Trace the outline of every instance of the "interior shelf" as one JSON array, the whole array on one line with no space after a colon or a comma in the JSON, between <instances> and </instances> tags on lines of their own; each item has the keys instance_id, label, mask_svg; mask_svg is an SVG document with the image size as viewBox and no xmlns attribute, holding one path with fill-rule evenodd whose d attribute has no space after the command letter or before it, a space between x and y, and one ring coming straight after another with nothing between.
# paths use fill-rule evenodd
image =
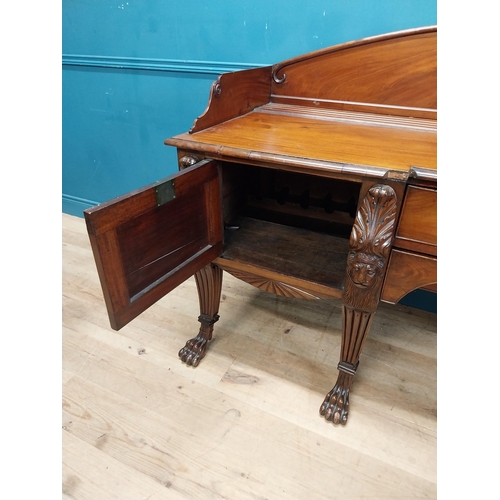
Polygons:
<instances>
[{"instance_id":1,"label":"interior shelf","mask_svg":"<svg viewBox=\"0 0 500 500\"><path fill-rule=\"evenodd\" d=\"M225 238L223 258L270 270L309 282L313 282L327 287L339 290L343 289L347 256L349 248L349 239L309 230L242 216L237 216L228 224L224 234Z\"/></svg>"}]
</instances>

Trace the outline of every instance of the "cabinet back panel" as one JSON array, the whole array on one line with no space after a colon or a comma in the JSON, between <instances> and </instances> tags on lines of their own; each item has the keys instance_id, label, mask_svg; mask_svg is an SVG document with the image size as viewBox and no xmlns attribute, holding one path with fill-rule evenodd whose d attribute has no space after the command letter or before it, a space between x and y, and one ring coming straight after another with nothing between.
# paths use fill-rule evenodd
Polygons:
<instances>
[{"instance_id":1,"label":"cabinet back panel","mask_svg":"<svg viewBox=\"0 0 500 500\"><path fill-rule=\"evenodd\" d=\"M345 237L349 236L354 221L360 190L360 183L324 178L319 178L297 173L229 163L224 163L222 168L224 217L226 223L239 214L271 222Z\"/></svg>"}]
</instances>

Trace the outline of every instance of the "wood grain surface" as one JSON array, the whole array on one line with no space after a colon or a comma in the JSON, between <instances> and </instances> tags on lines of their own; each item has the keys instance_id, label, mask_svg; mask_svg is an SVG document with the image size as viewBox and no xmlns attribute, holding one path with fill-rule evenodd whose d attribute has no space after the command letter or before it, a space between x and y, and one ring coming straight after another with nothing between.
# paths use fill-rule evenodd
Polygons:
<instances>
[{"instance_id":1,"label":"wood grain surface","mask_svg":"<svg viewBox=\"0 0 500 500\"><path fill-rule=\"evenodd\" d=\"M225 149L250 153L255 151L279 157L307 158L339 163L407 171L413 166L437 169L436 159L437 143L435 130L410 128L405 126L396 127L383 124L376 125L362 120L347 122L339 118L327 120L303 114L299 115L272 114L258 108L256 110L233 120L214 126L193 134L182 134L166 141L170 145L205 150L212 146L221 152Z\"/></svg>"},{"instance_id":2,"label":"wood grain surface","mask_svg":"<svg viewBox=\"0 0 500 500\"><path fill-rule=\"evenodd\" d=\"M356 407L346 427L338 428L314 414L336 377L341 335L341 306L339 300L303 300L274 296L224 273L220 315L206 359L196 368L188 367L177 358L178 349L199 329L196 285L192 277L117 333L110 327L83 219L63 214L63 327L62 422L63 434L62 489L64 499L110 500L115 499L342 499L436 498L436 316L406 307L381 305L377 313L361 359L351 403Z\"/></svg>"}]
</instances>

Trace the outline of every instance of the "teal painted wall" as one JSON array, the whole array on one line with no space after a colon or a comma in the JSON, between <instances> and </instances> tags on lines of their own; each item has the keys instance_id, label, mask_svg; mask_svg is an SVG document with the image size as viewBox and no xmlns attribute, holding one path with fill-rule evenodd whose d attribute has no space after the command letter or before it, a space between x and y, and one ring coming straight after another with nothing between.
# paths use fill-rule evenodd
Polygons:
<instances>
[{"instance_id":1,"label":"teal painted wall","mask_svg":"<svg viewBox=\"0 0 500 500\"><path fill-rule=\"evenodd\" d=\"M388 32L437 24L437 0L199 0L116 0L62 0L62 211L81 217L84 209L169 175L177 170L175 149L163 145L164 139L188 130L194 121L206 108L211 83L223 72L270 64L323 47ZM423 308L435 309L435 302L425 305L425 296Z\"/></svg>"},{"instance_id":2,"label":"teal painted wall","mask_svg":"<svg viewBox=\"0 0 500 500\"><path fill-rule=\"evenodd\" d=\"M163 139L187 130L206 107L211 83L223 72L276 63L284 59L330 45L387 32L437 23L436 0L256 0L195 0L175 1L135 0L110 2L105 0L62 0L62 34L63 56L62 87L62 182L63 212L81 216L83 209L173 173L177 169L174 149L163 145Z\"/></svg>"}]
</instances>

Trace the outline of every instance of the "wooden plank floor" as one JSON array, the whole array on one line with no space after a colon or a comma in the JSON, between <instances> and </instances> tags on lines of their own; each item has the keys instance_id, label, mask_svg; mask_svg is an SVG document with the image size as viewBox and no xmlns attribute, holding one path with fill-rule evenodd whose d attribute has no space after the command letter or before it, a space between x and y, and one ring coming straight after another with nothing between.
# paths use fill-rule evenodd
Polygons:
<instances>
[{"instance_id":1,"label":"wooden plank floor","mask_svg":"<svg viewBox=\"0 0 500 500\"><path fill-rule=\"evenodd\" d=\"M303 301L272 296L225 274L220 316L208 354L197 368L187 367L177 357L178 349L197 332L198 301L194 278L187 281L117 333L109 325L83 219L63 214L63 344L62 431L63 437L62 490L64 499L112 500L209 499L253 500L308 499L409 499L436 498L436 316L403 306L380 306L364 350L351 397L351 413L346 427L336 427L319 416L318 410L324 397L335 383L340 345L341 310L339 301Z\"/></svg>"}]
</instances>

